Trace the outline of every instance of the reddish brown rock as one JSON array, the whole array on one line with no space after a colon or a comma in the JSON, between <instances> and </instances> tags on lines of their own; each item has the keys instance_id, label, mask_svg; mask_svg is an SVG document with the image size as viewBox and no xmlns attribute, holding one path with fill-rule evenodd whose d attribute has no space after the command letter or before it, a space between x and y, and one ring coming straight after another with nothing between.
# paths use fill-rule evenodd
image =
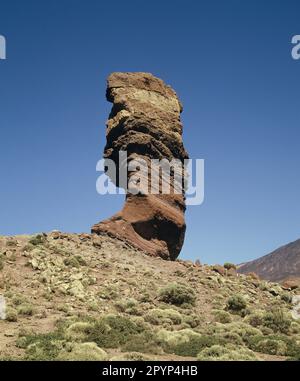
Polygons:
<instances>
[{"instance_id":1,"label":"reddish brown rock","mask_svg":"<svg viewBox=\"0 0 300 381\"><path fill-rule=\"evenodd\" d=\"M300 287L300 278L298 277L299 278L293 277L291 277L281 282L282 287L285 289L295 290L296 289Z\"/></svg>"},{"instance_id":2,"label":"reddish brown rock","mask_svg":"<svg viewBox=\"0 0 300 381\"><path fill-rule=\"evenodd\" d=\"M107 126L106 137L107 141L104 153L104 158L113 160L117 167L117 173L124 163L119 163L119 151L127 151L127 164L133 160L142 159L146 161L150 172L150 159L157 159L176 159L182 164L188 157L182 142L182 124L180 120L182 106L174 90L160 79L148 73L113 73L108 77L107 100L113 103ZM137 195L127 191L125 204L121 211L109 219L92 226L92 232L98 234L108 234L126 241L150 255L175 260L179 254L183 244L186 226L184 217L185 207L185 197L184 190L179 194L175 193L176 183L174 179L179 170L175 168L171 175L169 183L171 190L169 194L163 194L161 186L161 175L159 179L160 183L156 188L158 194L149 194L151 182L146 186L139 184L140 191ZM118 176L115 180L116 185L125 189L134 178L136 172L130 172L125 179ZM144 176L149 180L149 174Z\"/></svg>"},{"instance_id":3,"label":"reddish brown rock","mask_svg":"<svg viewBox=\"0 0 300 381\"><path fill-rule=\"evenodd\" d=\"M219 265L213 265L211 268L212 271L216 272L221 275L224 276L226 275L226 270L223 266Z\"/></svg>"}]
</instances>

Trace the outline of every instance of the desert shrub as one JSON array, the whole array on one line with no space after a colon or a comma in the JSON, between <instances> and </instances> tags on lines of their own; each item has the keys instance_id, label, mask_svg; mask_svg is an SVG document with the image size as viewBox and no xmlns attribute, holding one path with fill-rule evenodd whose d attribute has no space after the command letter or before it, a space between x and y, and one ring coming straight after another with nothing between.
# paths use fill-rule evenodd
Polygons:
<instances>
[{"instance_id":1,"label":"desert shrub","mask_svg":"<svg viewBox=\"0 0 300 381\"><path fill-rule=\"evenodd\" d=\"M69 257L64 259L64 264L69 267L73 267L78 268L80 267L80 264L78 260L75 256L71 256Z\"/></svg>"},{"instance_id":2,"label":"desert shrub","mask_svg":"<svg viewBox=\"0 0 300 381\"><path fill-rule=\"evenodd\" d=\"M147 312L145 316L145 321L146 321L154 325L161 325L168 324L166 325L176 324L180 324L182 321L182 316L178 311L171 309L160 309L156 308L158 309L153 309Z\"/></svg>"},{"instance_id":3,"label":"desert shrub","mask_svg":"<svg viewBox=\"0 0 300 381\"><path fill-rule=\"evenodd\" d=\"M194 314L191 314L187 315L183 315L183 323L187 325L192 328L196 328L197 327L203 322L203 317L202 319L198 316Z\"/></svg>"},{"instance_id":4,"label":"desert shrub","mask_svg":"<svg viewBox=\"0 0 300 381\"><path fill-rule=\"evenodd\" d=\"M21 250L23 251L21 252L27 252L27 253L32 251L33 250L35 246L31 244L27 243L29 244L24 245Z\"/></svg>"},{"instance_id":5,"label":"desert shrub","mask_svg":"<svg viewBox=\"0 0 300 381\"><path fill-rule=\"evenodd\" d=\"M287 352L287 348L286 343L280 340L276 340L268 339L269 338L262 340L257 344L256 349L259 353L260 352L272 355L280 355L284 356Z\"/></svg>"},{"instance_id":6,"label":"desert shrub","mask_svg":"<svg viewBox=\"0 0 300 381\"><path fill-rule=\"evenodd\" d=\"M195 298L196 299L193 289L190 288L184 285L176 283L171 283L159 291L160 300L166 303L172 304L174 305L181 306L185 304L187 305L191 304L192 306L195 302Z\"/></svg>"},{"instance_id":7,"label":"desert shrub","mask_svg":"<svg viewBox=\"0 0 300 381\"><path fill-rule=\"evenodd\" d=\"M143 327L142 327L131 320L125 317L116 315L107 315L101 319L97 320L89 333L87 337L88 341L95 342L99 347L110 348L115 348L119 346L124 344L133 338L133 336L137 335L143 331Z\"/></svg>"},{"instance_id":8,"label":"desert shrub","mask_svg":"<svg viewBox=\"0 0 300 381\"><path fill-rule=\"evenodd\" d=\"M247 343L252 336L262 335L260 330L242 322L231 322L233 323L221 324L217 323L216 325L209 328L206 333L209 335L217 337L221 340L226 344L230 343L237 344Z\"/></svg>"},{"instance_id":9,"label":"desert shrub","mask_svg":"<svg viewBox=\"0 0 300 381\"><path fill-rule=\"evenodd\" d=\"M252 337L256 335L260 335L261 333L262 332L258 329L251 326L242 326L241 328L237 328L232 331L240 336L244 342L246 342L248 341L250 337Z\"/></svg>"},{"instance_id":10,"label":"desert shrub","mask_svg":"<svg viewBox=\"0 0 300 381\"><path fill-rule=\"evenodd\" d=\"M146 291L144 290L140 292L139 299L138 297L139 302L143 303L147 303L151 301L151 295Z\"/></svg>"},{"instance_id":11,"label":"desert shrub","mask_svg":"<svg viewBox=\"0 0 300 381\"><path fill-rule=\"evenodd\" d=\"M184 272L181 270L175 270L174 272L174 276L175 275L179 277L184 277L185 276L185 272Z\"/></svg>"},{"instance_id":12,"label":"desert shrub","mask_svg":"<svg viewBox=\"0 0 300 381\"><path fill-rule=\"evenodd\" d=\"M27 302L27 300L23 295L17 294L13 296L11 302L12 300L12 302L14 306L18 306Z\"/></svg>"},{"instance_id":13,"label":"desert shrub","mask_svg":"<svg viewBox=\"0 0 300 381\"><path fill-rule=\"evenodd\" d=\"M17 345L22 348L26 348L25 355L25 360L44 361L55 360L59 353L63 348L63 336L61 332L57 331L46 334L30 335L22 337L18 340Z\"/></svg>"},{"instance_id":14,"label":"desert shrub","mask_svg":"<svg viewBox=\"0 0 300 381\"><path fill-rule=\"evenodd\" d=\"M111 300L115 299L119 296L118 289L114 286L106 286L105 288L98 292L98 294L97 294L99 298L107 300Z\"/></svg>"},{"instance_id":15,"label":"desert shrub","mask_svg":"<svg viewBox=\"0 0 300 381\"><path fill-rule=\"evenodd\" d=\"M122 351L138 352L145 353L149 353L158 354L162 352L161 348L159 347L159 343L157 342L156 337L151 331L147 330L145 330L145 331L139 334L131 336L130 340L129 340L124 344L121 347Z\"/></svg>"},{"instance_id":16,"label":"desert shrub","mask_svg":"<svg viewBox=\"0 0 300 381\"><path fill-rule=\"evenodd\" d=\"M45 236L41 234L38 234L36 235L31 238L30 237L29 244L30 244L34 246L41 245L45 243L46 239L46 237Z\"/></svg>"},{"instance_id":17,"label":"desert shrub","mask_svg":"<svg viewBox=\"0 0 300 381\"><path fill-rule=\"evenodd\" d=\"M292 299L293 299L291 294L287 292L283 293L281 296L281 300L282 300L287 303L290 304L292 303Z\"/></svg>"},{"instance_id":18,"label":"desert shrub","mask_svg":"<svg viewBox=\"0 0 300 381\"><path fill-rule=\"evenodd\" d=\"M127 313L133 315L140 315L141 313L138 307L138 301L133 298L129 298L123 301L118 301L115 305L118 311Z\"/></svg>"},{"instance_id":19,"label":"desert shrub","mask_svg":"<svg viewBox=\"0 0 300 381\"><path fill-rule=\"evenodd\" d=\"M16 241L12 238L10 239L6 242L6 247L16 247L17 245L17 241Z\"/></svg>"},{"instance_id":20,"label":"desert shrub","mask_svg":"<svg viewBox=\"0 0 300 381\"><path fill-rule=\"evenodd\" d=\"M16 310L14 308L8 307L6 310L5 319L10 322L16 322L18 319L18 314Z\"/></svg>"},{"instance_id":21,"label":"desert shrub","mask_svg":"<svg viewBox=\"0 0 300 381\"><path fill-rule=\"evenodd\" d=\"M229 343L239 345L243 345L243 340L241 336L236 332L232 332L228 331L219 335L219 337L217 336L215 337L218 337L218 340L223 341L227 343Z\"/></svg>"},{"instance_id":22,"label":"desert shrub","mask_svg":"<svg viewBox=\"0 0 300 381\"><path fill-rule=\"evenodd\" d=\"M79 264L79 265L84 266L88 265L87 264L86 260L81 256L80 255L76 255L75 257Z\"/></svg>"},{"instance_id":23,"label":"desert shrub","mask_svg":"<svg viewBox=\"0 0 300 381\"><path fill-rule=\"evenodd\" d=\"M87 339L94 327L94 324L89 322L83 322L79 321L81 322L76 322L72 324L66 329L65 333L65 337L69 340L79 341L83 341Z\"/></svg>"},{"instance_id":24,"label":"desert shrub","mask_svg":"<svg viewBox=\"0 0 300 381\"><path fill-rule=\"evenodd\" d=\"M280 309L275 309L267 312L260 311L256 311L252 313L245 317L244 321L255 327L264 327L260 329L264 329L266 334L271 333L265 329L270 329L275 332L288 333L292 320Z\"/></svg>"},{"instance_id":25,"label":"desert shrub","mask_svg":"<svg viewBox=\"0 0 300 381\"><path fill-rule=\"evenodd\" d=\"M198 353L197 357L198 361L250 361L257 360L256 356L252 351L248 349L243 347L234 348L228 348L223 346L217 345L212 346L212 347L204 349Z\"/></svg>"},{"instance_id":26,"label":"desert shrub","mask_svg":"<svg viewBox=\"0 0 300 381\"><path fill-rule=\"evenodd\" d=\"M68 348L61 351L58 355L56 359L60 361L103 361L107 359L107 353L102 349L98 347L96 343L90 342L84 343L77 343L72 345Z\"/></svg>"},{"instance_id":27,"label":"desert shrub","mask_svg":"<svg viewBox=\"0 0 300 381\"><path fill-rule=\"evenodd\" d=\"M292 321L290 327L290 332L294 334L300 334L300 322L298 321Z\"/></svg>"},{"instance_id":28,"label":"desert shrub","mask_svg":"<svg viewBox=\"0 0 300 381\"><path fill-rule=\"evenodd\" d=\"M225 263L224 263L223 267L228 270L232 269L236 269L236 265L232 263L227 262Z\"/></svg>"},{"instance_id":29,"label":"desert shrub","mask_svg":"<svg viewBox=\"0 0 300 381\"><path fill-rule=\"evenodd\" d=\"M17 307L17 310L19 315L32 316L34 314L34 310L32 305L28 303L23 303Z\"/></svg>"},{"instance_id":30,"label":"desert shrub","mask_svg":"<svg viewBox=\"0 0 300 381\"><path fill-rule=\"evenodd\" d=\"M55 307L57 311L62 311L60 312L68 313L70 310L70 306L67 304L58 304L60 305L56 305Z\"/></svg>"},{"instance_id":31,"label":"desert shrub","mask_svg":"<svg viewBox=\"0 0 300 381\"><path fill-rule=\"evenodd\" d=\"M110 361L147 361L151 360L150 358L141 353L135 352L131 352L133 353L126 353L115 356L111 358L110 357Z\"/></svg>"},{"instance_id":32,"label":"desert shrub","mask_svg":"<svg viewBox=\"0 0 300 381\"><path fill-rule=\"evenodd\" d=\"M247 305L246 301L243 296L237 294L230 297L229 298L227 302L227 309L230 311L240 313L245 309L246 309Z\"/></svg>"},{"instance_id":33,"label":"desert shrub","mask_svg":"<svg viewBox=\"0 0 300 381\"><path fill-rule=\"evenodd\" d=\"M230 323L232 320L231 316L227 311L221 310L216 310L214 311L213 311L216 323L217 322L219 322L223 324Z\"/></svg>"},{"instance_id":34,"label":"desert shrub","mask_svg":"<svg viewBox=\"0 0 300 381\"><path fill-rule=\"evenodd\" d=\"M272 329L275 332L288 333L289 329L290 326L292 321L291 320L281 309L275 309L275 310L268 312L264 315L263 321L263 325L267 327Z\"/></svg>"},{"instance_id":35,"label":"desert shrub","mask_svg":"<svg viewBox=\"0 0 300 381\"><path fill-rule=\"evenodd\" d=\"M274 334L267 337L262 335L256 335L248 338L248 342L246 343L247 347L254 351L263 353L272 354L280 354L284 353L285 356L296 357L299 352L300 354L300 347L295 338L280 334L274 335Z\"/></svg>"},{"instance_id":36,"label":"desert shrub","mask_svg":"<svg viewBox=\"0 0 300 381\"><path fill-rule=\"evenodd\" d=\"M257 327L263 325L264 317L264 312L259 310L251 313L247 316L244 319L244 321L254 327Z\"/></svg>"},{"instance_id":37,"label":"desert shrub","mask_svg":"<svg viewBox=\"0 0 300 381\"><path fill-rule=\"evenodd\" d=\"M203 335L196 332L190 329L186 329L178 331L172 331L162 330L158 332L157 337L166 353L174 353L181 356L190 356L195 357L202 349L219 343L224 344L225 342L223 339L215 335Z\"/></svg>"}]
</instances>

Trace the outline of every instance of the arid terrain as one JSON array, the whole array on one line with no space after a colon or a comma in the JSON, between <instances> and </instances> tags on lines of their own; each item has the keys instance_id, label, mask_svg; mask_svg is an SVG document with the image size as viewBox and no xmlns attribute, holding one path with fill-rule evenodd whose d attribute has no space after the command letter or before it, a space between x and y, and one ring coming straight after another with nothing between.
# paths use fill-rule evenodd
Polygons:
<instances>
[{"instance_id":1,"label":"arid terrain","mask_svg":"<svg viewBox=\"0 0 300 381\"><path fill-rule=\"evenodd\" d=\"M0 359L5 360L134 360L275 360L300 359L300 323L297 308L293 303L300 291L286 289L278 284L259 280L255 274L237 274L233 264L210 266L179 260L173 262L148 256L120 241L106 235L66 234L55 231L51 233L32 236L0 237Z\"/></svg>"}]
</instances>

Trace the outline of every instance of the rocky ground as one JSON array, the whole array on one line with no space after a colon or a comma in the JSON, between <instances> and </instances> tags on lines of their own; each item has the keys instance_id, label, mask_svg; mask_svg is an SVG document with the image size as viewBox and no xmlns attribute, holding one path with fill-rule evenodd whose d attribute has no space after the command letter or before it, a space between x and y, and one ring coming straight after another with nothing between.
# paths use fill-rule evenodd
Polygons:
<instances>
[{"instance_id":1,"label":"rocky ground","mask_svg":"<svg viewBox=\"0 0 300 381\"><path fill-rule=\"evenodd\" d=\"M122 359L192 360L273 360L300 359L300 323L297 308L293 304L293 298L299 302L299 290L288 290L277 284L259 280L255 274L237 275L232 265L220 266L207 266L185 261L171 262L145 255L125 243L106 236L66 234L58 232L33 236L0 237L0 359L5 360L15 359L38 360L113 360Z\"/></svg>"}]
</instances>

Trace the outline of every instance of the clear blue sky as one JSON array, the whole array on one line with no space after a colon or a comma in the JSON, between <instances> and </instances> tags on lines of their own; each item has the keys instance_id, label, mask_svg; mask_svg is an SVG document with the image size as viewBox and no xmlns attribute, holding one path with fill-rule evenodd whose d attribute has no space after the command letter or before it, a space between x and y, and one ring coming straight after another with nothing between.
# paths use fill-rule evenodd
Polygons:
<instances>
[{"instance_id":1,"label":"clear blue sky","mask_svg":"<svg viewBox=\"0 0 300 381\"><path fill-rule=\"evenodd\" d=\"M0 33L6 37L8 59L0 62L0 124L1 128L0 151L0 234L9 235L58 229L71 232L89 231L92 225L119 210L123 203L123 196L99 196L96 192L96 163L101 157L105 141L105 121L111 106L105 99L106 76L112 71L147 71L159 76L176 89L184 105L184 141L191 158L205 158L206 172L205 201L203 205L189 207L187 213L187 232L182 258L199 259L204 263L242 262L265 254L279 246L300 237L300 175L300 127L299 123L300 95L300 61L291 60L291 37L300 33L300 1L207 1L184 0L146 1L55 0L33 1L0 0Z\"/></svg>"}]
</instances>

